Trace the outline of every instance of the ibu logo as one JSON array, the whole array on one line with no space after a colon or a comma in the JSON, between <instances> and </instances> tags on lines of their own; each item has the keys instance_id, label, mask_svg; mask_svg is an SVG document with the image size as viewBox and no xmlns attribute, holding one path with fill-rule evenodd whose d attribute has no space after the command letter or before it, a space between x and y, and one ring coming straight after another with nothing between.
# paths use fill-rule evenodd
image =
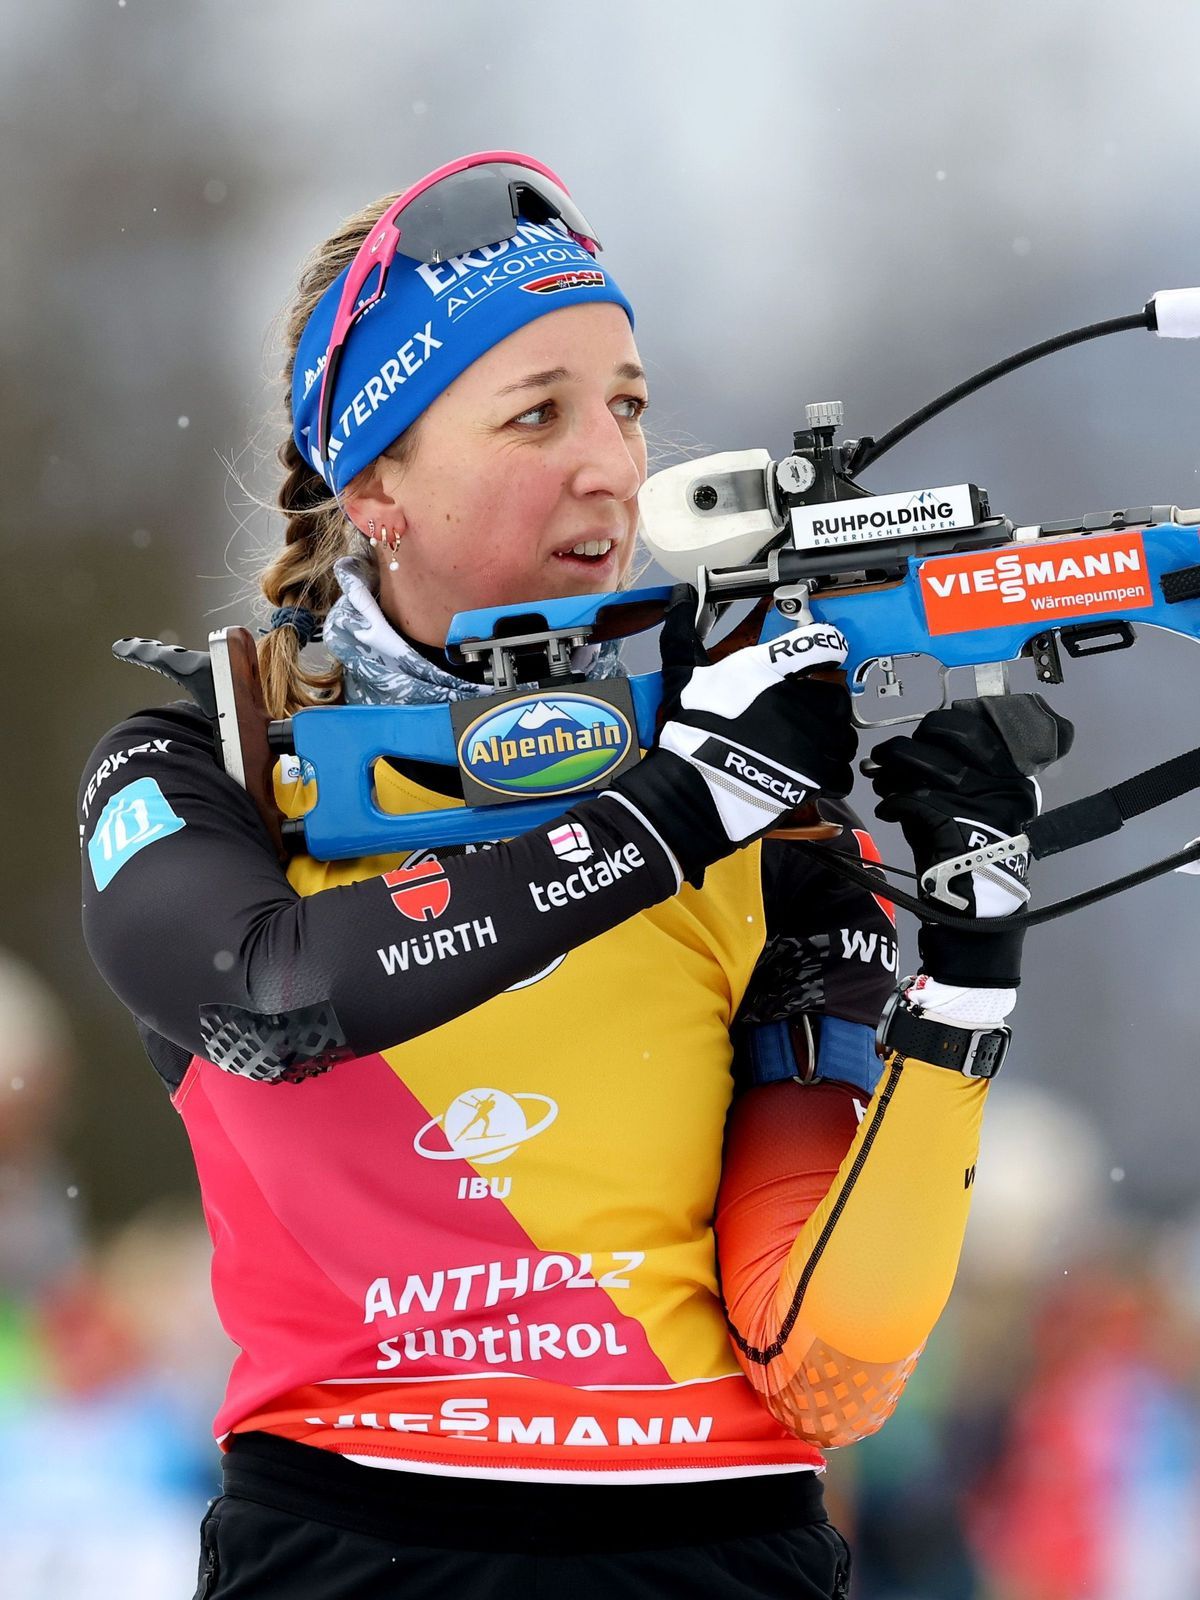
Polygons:
<instances>
[{"instance_id":1,"label":"ibu logo","mask_svg":"<svg viewBox=\"0 0 1200 1600\"><path fill-rule=\"evenodd\" d=\"M477 1165L501 1162L511 1156L518 1147L547 1129L557 1118L558 1104L548 1096L537 1093L510 1094L495 1088L479 1087L459 1095L444 1113L427 1121L414 1137L413 1147L418 1154L432 1160L468 1160ZM540 1113L534 1120L529 1117L522 1102L534 1104ZM448 1148L440 1148L434 1130L439 1130Z\"/></svg>"},{"instance_id":2,"label":"ibu logo","mask_svg":"<svg viewBox=\"0 0 1200 1600\"><path fill-rule=\"evenodd\" d=\"M593 787L630 755L635 736L629 719L613 704L585 695L566 692L551 696L531 695L514 698L472 720L458 738L458 758L465 773L479 784L496 793L515 798L564 794Z\"/></svg>"}]
</instances>

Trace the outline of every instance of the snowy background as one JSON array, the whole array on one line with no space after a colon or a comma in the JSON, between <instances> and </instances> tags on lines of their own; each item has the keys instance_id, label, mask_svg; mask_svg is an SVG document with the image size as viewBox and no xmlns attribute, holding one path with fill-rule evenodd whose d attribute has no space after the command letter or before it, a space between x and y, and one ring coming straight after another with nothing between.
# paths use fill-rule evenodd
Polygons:
<instances>
[{"instance_id":1,"label":"snowy background","mask_svg":"<svg viewBox=\"0 0 1200 1600\"><path fill-rule=\"evenodd\" d=\"M1078 325L1136 311L1154 291L1200 281L1199 7L1182 0L1010 0L1009 4L676 0L588 8L477 0L254 0L3 0L0 4L0 326L3 330L4 552L9 577L2 943L19 952L62 1000L78 1063L53 1138L81 1241L111 1241L164 1197L195 1206L184 1140L123 1014L93 971L79 939L74 789L91 744L115 719L170 692L111 660L110 641L133 632L199 645L210 628L254 619L253 569L281 529L246 493L272 498L279 354L270 333L303 255L347 213L461 153L486 146L529 150L560 171L601 234L612 269L637 308L659 466L687 452L764 445L781 455L809 400L843 399L847 434L879 433L952 383L1023 345ZM1136 1240L1139 1260L1180 1260L1200 1193L1195 1007L1200 880L1174 876L1030 935L1016 1042L980 1177L979 1237L994 1260L1020 1212L1047 1275L1099 1230ZM989 490L994 508L1024 522L1152 502L1200 504L1200 346L1129 333L1052 358L973 398L895 450L863 479L880 493L970 479ZM1077 722L1076 752L1045 784L1049 804L1086 792L1199 742L1194 649L1164 636L1096 662L1071 664L1054 704ZM1057 897L1176 848L1200 831L1200 800L1181 800L1112 840L1037 868L1037 897ZM884 857L903 846L883 828Z\"/></svg>"}]
</instances>

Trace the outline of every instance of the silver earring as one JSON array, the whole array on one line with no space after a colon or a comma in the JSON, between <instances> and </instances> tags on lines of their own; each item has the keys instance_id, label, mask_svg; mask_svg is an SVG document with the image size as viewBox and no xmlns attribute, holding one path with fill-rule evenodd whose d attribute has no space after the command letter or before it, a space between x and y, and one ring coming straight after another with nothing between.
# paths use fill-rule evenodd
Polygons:
<instances>
[{"instance_id":1,"label":"silver earring","mask_svg":"<svg viewBox=\"0 0 1200 1600\"><path fill-rule=\"evenodd\" d=\"M368 519L368 532L369 542L372 547L376 546L378 542L375 535L375 524L373 519Z\"/></svg>"}]
</instances>

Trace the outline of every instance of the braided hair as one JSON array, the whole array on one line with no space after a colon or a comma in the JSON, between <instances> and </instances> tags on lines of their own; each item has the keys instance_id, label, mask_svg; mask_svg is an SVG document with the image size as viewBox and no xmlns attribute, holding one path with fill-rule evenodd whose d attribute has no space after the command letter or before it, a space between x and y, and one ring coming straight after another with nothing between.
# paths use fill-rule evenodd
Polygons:
<instances>
[{"instance_id":1,"label":"braided hair","mask_svg":"<svg viewBox=\"0 0 1200 1600\"><path fill-rule=\"evenodd\" d=\"M283 318L285 407L289 428L276 454L285 474L276 502L287 520L283 545L259 576L259 585L273 611L293 606L310 612L319 624L341 593L332 567L341 556L367 550L367 544L351 523L319 474L301 453L292 436L291 385L297 347L307 321L321 296L353 259L366 236L396 196L388 194L344 221L337 232L308 255L301 268L297 294ZM304 664L301 639L295 626L277 626L259 640L259 663L268 714L279 719L305 707L338 703L342 697L341 663ZM403 466L413 456L419 423L412 424L384 453Z\"/></svg>"}]
</instances>

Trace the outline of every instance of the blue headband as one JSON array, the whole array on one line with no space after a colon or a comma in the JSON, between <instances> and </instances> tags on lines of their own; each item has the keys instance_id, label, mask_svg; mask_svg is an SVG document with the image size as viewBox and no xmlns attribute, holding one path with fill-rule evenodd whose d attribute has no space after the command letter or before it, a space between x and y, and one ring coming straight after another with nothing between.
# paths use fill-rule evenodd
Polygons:
<instances>
[{"instance_id":1,"label":"blue headband","mask_svg":"<svg viewBox=\"0 0 1200 1600\"><path fill-rule=\"evenodd\" d=\"M522 326L554 310L589 302L612 302L622 307L633 324L633 310L607 270L555 220L538 225L522 220L511 238L435 264L420 264L398 254L391 267L384 296L350 329L335 377L328 462L321 461L316 448L321 375L346 273L339 275L314 308L297 348L292 385L294 436L300 451L337 493L378 456L476 359Z\"/></svg>"}]
</instances>

